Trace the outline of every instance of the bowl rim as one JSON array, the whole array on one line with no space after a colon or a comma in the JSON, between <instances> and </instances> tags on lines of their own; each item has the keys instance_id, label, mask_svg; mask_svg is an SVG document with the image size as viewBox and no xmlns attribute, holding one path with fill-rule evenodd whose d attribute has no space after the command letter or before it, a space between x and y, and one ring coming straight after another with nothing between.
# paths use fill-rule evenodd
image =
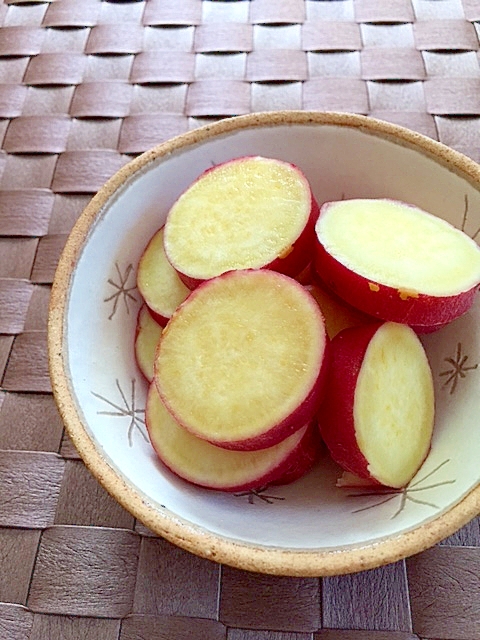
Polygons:
<instances>
[{"instance_id":1,"label":"bowl rim","mask_svg":"<svg viewBox=\"0 0 480 640\"><path fill-rule=\"evenodd\" d=\"M341 112L291 111L261 112L227 118L186 132L152 148L128 162L103 185L86 206L69 235L59 261L53 281L48 315L48 363L53 395L67 432L87 467L105 489L126 509L152 531L180 547L199 556L241 569L255 572L288 576L317 577L352 573L385 565L423 551L452 534L480 513L480 484L472 488L458 503L437 517L395 536L341 549L288 549L253 545L212 533L177 516L167 509L159 509L135 491L102 455L87 431L78 412L70 385L63 350L70 285L77 261L89 236L90 229L119 188L148 165L178 150L190 147L212 138L243 129L292 125L329 125L357 129L416 150L448 168L478 188L480 184L480 166L468 157L428 137L400 126L366 116Z\"/></svg>"}]
</instances>

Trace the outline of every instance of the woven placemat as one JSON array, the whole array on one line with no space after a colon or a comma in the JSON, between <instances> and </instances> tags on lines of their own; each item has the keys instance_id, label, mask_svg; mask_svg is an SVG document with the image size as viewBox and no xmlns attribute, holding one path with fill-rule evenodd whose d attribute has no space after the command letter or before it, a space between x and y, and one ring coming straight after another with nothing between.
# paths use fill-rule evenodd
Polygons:
<instances>
[{"instance_id":1,"label":"woven placemat","mask_svg":"<svg viewBox=\"0 0 480 640\"><path fill-rule=\"evenodd\" d=\"M222 117L274 109L342 110L370 115L407 126L441 141L480 162L480 0L249 0L39 1L5 0L0 3L0 481L0 640L410 640L414 639L480 640L480 519L476 519L448 540L413 558L365 573L322 579L284 578L251 574L200 559L152 535L104 491L86 469L65 434L51 394L46 357L46 326L50 287L59 255L76 218L101 184L135 155L177 134Z\"/></svg>"}]
</instances>

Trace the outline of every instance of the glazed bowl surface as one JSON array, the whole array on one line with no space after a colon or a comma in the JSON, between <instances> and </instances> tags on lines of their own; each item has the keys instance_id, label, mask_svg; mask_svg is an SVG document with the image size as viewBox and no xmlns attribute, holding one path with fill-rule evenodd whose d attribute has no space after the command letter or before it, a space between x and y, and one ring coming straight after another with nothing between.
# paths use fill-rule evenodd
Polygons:
<instances>
[{"instance_id":1,"label":"glazed bowl surface","mask_svg":"<svg viewBox=\"0 0 480 640\"><path fill-rule=\"evenodd\" d=\"M342 574L380 566L426 549L456 531L480 512L480 295L469 312L443 329L422 337L433 371L436 399L436 421L431 450L420 471L405 489L381 492L337 488L336 483L340 471L326 453L307 476L287 486L270 486L257 491L231 494L201 489L185 482L160 465L148 440L144 413L147 385L136 366L133 348L137 314L141 301L136 285L136 267L149 238L161 227L173 202L203 170L235 157L258 154L295 163L304 171L319 203L346 198L392 198L409 202L447 220L476 240L480 235L480 167L468 158L432 140L397 126L353 114L285 111L254 114L223 120L181 135L135 158L114 175L90 202L71 233L59 263L52 291L49 321L49 360L53 392L68 432L88 468L115 499L155 533L200 556L251 571L284 575L319 576Z\"/></svg>"}]
</instances>

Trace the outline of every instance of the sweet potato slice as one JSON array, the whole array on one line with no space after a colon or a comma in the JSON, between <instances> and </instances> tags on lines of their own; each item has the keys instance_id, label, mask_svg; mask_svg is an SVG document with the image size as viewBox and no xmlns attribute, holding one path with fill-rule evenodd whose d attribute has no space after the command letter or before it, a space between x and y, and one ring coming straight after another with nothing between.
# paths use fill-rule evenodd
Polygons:
<instances>
[{"instance_id":1,"label":"sweet potato slice","mask_svg":"<svg viewBox=\"0 0 480 640\"><path fill-rule=\"evenodd\" d=\"M471 238L445 221L418 208L401 202L383 199L356 199L323 204L316 226L317 240L315 254L315 271L344 300L366 313L381 319L408 324L425 331L442 326L460 316L470 308L480 281L480 248Z\"/></svg>"},{"instance_id":2,"label":"sweet potato slice","mask_svg":"<svg viewBox=\"0 0 480 640\"><path fill-rule=\"evenodd\" d=\"M295 280L270 270L241 270L230 272L206 282L196 289L174 314L162 334L156 356L154 378L162 400L178 422L192 433L218 446L241 450L253 450L272 446L309 422L317 411L325 378L327 338L322 314L313 297Z\"/></svg>"},{"instance_id":3,"label":"sweet potato slice","mask_svg":"<svg viewBox=\"0 0 480 640\"><path fill-rule=\"evenodd\" d=\"M309 263L314 240L314 227L319 211L307 180L299 168L286 162L262 157L243 157L219 165L203 173L176 201L168 214L165 229L165 249L168 259L190 289L203 281L234 269L259 268L267 267L291 276L299 274Z\"/></svg>"},{"instance_id":4,"label":"sweet potato slice","mask_svg":"<svg viewBox=\"0 0 480 640\"><path fill-rule=\"evenodd\" d=\"M414 331L406 325L388 322L346 329L338 334L331 342L331 364L325 397L319 417L320 430L333 459L347 471L376 483L397 488L405 486L418 470L429 452L433 430L435 407L432 373L423 346Z\"/></svg>"},{"instance_id":5,"label":"sweet potato slice","mask_svg":"<svg viewBox=\"0 0 480 640\"><path fill-rule=\"evenodd\" d=\"M320 445L316 426L313 422L306 425L274 446L257 451L230 451L211 444L191 434L179 425L165 407L153 383L148 392L146 411L146 424L151 442L159 458L173 473L194 484L208 488L226 491L237 491L261 488L269 484L286 484L298 479L310 469L318 456Z\"/></svg>"}]
</instances>

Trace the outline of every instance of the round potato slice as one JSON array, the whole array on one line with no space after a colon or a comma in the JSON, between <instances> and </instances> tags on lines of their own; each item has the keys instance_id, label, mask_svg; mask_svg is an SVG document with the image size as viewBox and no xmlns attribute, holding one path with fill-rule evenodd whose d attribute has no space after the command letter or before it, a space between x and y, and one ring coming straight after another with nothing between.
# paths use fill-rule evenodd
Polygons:
<instances>
[{"instance_id":1,"label":"round potato slice","mask_svg":"<svg viewBox=\"0 0 480 640\"><path fill-rule=\"evenodd\" d=\"M242 270L233 271L208 281L196 289L174 314L163 332L156 355L154 379L163 401L177 421L192 433L219 446L232 449L251 450L272 446L304 425L313 417L318 407L324 380L327 340L323 316L311 294L300 284L287 276L268 270Z\"/></svg>"}]
</instances>

